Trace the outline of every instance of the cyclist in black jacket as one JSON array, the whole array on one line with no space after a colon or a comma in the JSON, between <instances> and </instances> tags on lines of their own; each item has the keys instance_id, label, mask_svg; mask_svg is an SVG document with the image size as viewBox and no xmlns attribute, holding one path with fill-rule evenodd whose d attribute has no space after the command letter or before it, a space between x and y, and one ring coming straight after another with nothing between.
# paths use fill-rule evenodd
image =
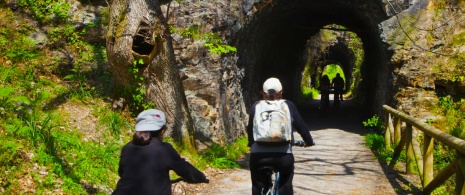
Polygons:
<instances>
[{"instance_id":1,"label":"cyclist in black jacket","mask_svg":"<svg viewBox=\"0 0 465 195\"><path fill-rule=\"evenodd\" d=\"M183 159L169 143L163 142L162 138L166 128L166 121L165 114L159 110L152 109L141 112L136 119L135 133L132 140L122 148L118 172L120 177L113 195L124 195L128 194L146 195L150 194L155 195L171 195L171 182L168 171L172 170L187 182L196 183L208 182L204 174L198 170L192 165Z\"/></svg>"},{"instance_id":2,"label":"cyclist in black jacket","mask_svg":"<svg viewBox=\"0 0 465 195\"><path fill-rule=\"evenodd\" d=\"M293 194L292 180L294 175L294 157L292 153L292 148L291 143L283 146L266 146L257 144L254 140L253 131L255 111L255 106L257 105L258 101L253 104L253 105L250 111L247 129L248 139L248 146L251 147L251 153L249 162L250 166L252 185L252 195L259 195L266 191L270 187L271 180L270 176L266 174L266 170L261 170L260 167L267 166L273 166L280 172L279 189L279 194L284 195L288 195ZM295 105L290 100L285 100L285 102L288 106L291 116L292 126L301 136L305 143L304 147L307 147L315 145L308 128L302 118ZM282 99L282 86L278 78L270 78L264 82L262 94L264 100L278 100Z\"/></svg>"}]
</instances>

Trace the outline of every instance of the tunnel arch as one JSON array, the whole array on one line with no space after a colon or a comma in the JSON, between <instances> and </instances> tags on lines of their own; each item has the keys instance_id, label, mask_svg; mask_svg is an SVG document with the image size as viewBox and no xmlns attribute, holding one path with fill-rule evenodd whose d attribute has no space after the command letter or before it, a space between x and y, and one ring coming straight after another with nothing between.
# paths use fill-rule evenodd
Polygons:
<instances>
[{"instance_id":1,"label":"tunnel arch","mask_svg":"<svg viewBox=\"0 0 465 195\"><path fill-rule=\"evenodd\" d=\"M321 56L321 61L320 59L318 63L313 66L318 66L319 68L323 70L325 66L326 66L330 64L336 64L340 66L343 71L346 80L345 81L345 89L347 90L354 81L353 74L354 68L356 67L355 62L355 55L352 50L348 48L348 46L343 42L339 41L335 44L330 46L327 51L325 56Z\"/></svg>"},{"instance_id":2,"label":"tunnel arch","mask_svg":"<svg viewBox=\"0 0 465 195\"><path fill-rule=\"evenodd\" d=\"M237 45L239 58L238 65L246 71L242 83L245 103L250 106L258 97L263 81L272 76L279 78L282 82L286 99L295 100L301 79L301 74L304 64L300 63L307 40L319 32L322 27L329 24L336 24L344 26L349 30L357 34L363 44L365 55L361 68L362 80L359 87L362 95L361 100L369 111L378 112L382 105L388 101L386 94L390 92L389 71L389 58L386 47L382 44L378 24L387 19L383 3L379 1L349 0L350 1L327 0L310 1L302 0L274 0L263 6L258 6L258 10L239 34L239 41ZM349 69L350 65L345 65L345 69ZM336 48L333 55L337 55Z\"/></svg>"}]
</instances>

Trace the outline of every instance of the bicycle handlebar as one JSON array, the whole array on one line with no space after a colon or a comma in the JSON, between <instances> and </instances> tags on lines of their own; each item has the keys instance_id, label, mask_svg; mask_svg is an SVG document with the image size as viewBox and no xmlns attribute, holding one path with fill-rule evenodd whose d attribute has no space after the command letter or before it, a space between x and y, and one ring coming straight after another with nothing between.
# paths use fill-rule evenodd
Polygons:
<instances>
[{"instance_id":1,"label":"bicycle handlebar","mask_svg":"<svg viewBox=\"0 0 465 195\"><path fill-rule=\"evenodd\" d=\"M292 144L293 146L304 147L305 146L305 142L300 140L298 141L293 141ZM307 145L310 146L314 146L315 145L313 142L313 145Z\"/></svg>"}]
</instances>

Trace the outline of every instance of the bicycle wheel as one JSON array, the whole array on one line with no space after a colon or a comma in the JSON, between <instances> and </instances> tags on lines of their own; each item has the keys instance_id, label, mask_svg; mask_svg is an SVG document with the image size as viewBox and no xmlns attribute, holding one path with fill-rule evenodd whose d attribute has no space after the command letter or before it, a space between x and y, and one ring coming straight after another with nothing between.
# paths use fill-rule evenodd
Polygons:
<instances>
[{"instance_id":1,"label":"bicycle wheel","mask_svg":"<svg viewBox=\"0 0 465 195\"><path fill-rule=\"evenodd\" d=\"M279 193L278 188L279 190L279 180L280 176L279 172L276 172L275 175L275 180L273 184L272 193L272 195L278 195Z\"/></svg>"}]
</instances>

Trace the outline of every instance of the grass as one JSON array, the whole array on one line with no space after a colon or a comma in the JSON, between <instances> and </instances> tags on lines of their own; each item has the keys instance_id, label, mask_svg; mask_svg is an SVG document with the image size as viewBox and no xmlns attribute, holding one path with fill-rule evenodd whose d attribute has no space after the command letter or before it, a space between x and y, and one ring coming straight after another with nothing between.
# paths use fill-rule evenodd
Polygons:
<instances>
[{"instance_id":1,"label":"grass","mask_svg":"<svg viewBox=\"0 0 465 195\"><path fill-rule=\"evenodd\" d=\"M238 167L241 165L236 161L242 157L249 151L249 147L247 145L248 141L246 137L238 138L234 143L224 145L220 145L213 142L208 148L197 153L195 153L188 151L181 151L181 154L191 160L191 161L197 167L202 170L208 167L218 168L223 169L228 169ZM175 148L180 148L170 140L167 140L167 142L171 143Z\"/></svg>"},{"instance_id":2,"label":"grass","mask_svg":"<svg viewBox=\"0 0 465 195\"><path fill-rule=\"evenodd\" d=\"M111 84L114 80L107 64L106 48L100 44L83 41L81 37L85 30L75 30L72 25L66 23L66 11L70 7L58 0L49 1L51 5L46 9L42 6L46 1L38 1L20 0L18 9L31 14L44 25L53 23L53 28L49 28L49 44L40 50L28 36L36 29L21 16L4 7L0 7L0 51L0 122L0 174L0 192L6 194L23 194L27 193L40 194L110 194L119 178L117 172L121 147L133 137L133 114L125 110L113 110L109 100L112 96ZM207 167L228 168L240 166L235 161L248 151L246 138L242 138L231 144L222 146L214 144L207 150L196 153L178 150L195 166L203 170ZM50 57L51 47L68 53L65 55L73 57L72 61L65 57Z\"/></svg>"}]
</instances>

